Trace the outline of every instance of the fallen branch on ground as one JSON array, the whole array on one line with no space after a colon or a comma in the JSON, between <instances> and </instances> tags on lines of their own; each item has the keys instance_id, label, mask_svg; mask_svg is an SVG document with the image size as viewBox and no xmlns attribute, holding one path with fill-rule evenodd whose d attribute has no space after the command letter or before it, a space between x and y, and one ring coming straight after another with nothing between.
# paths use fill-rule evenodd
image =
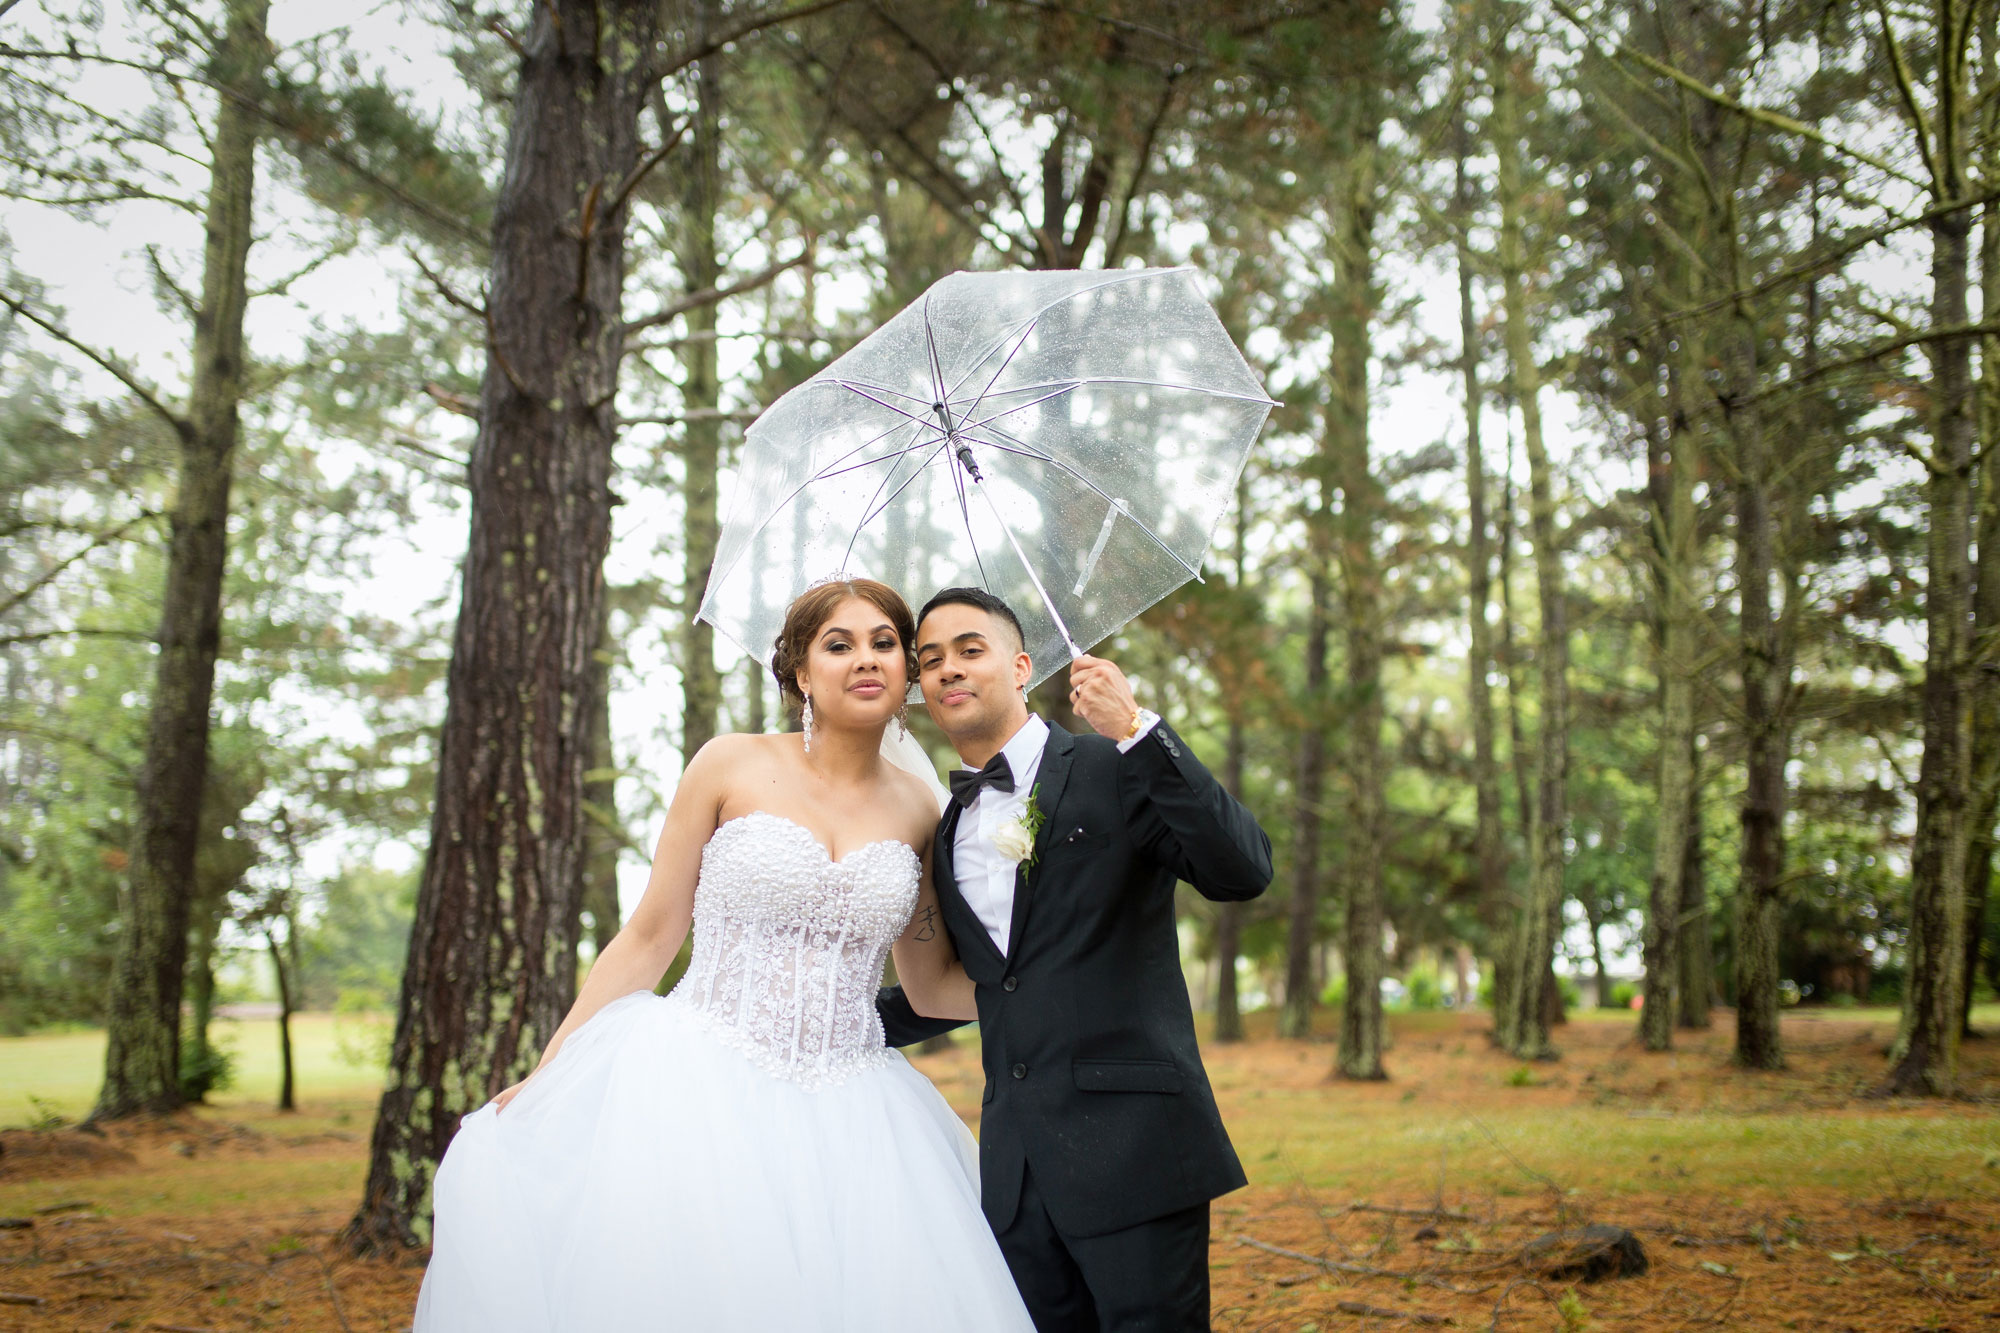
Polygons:
<instances>
[{"instance_id":1,"label":"fallen branch on ground","mask_svg":"<svg viewBox=\"0 0 2000 1333\"><path fill-rule=\"evenodd\" d=\"M1460 1295L1478 1295L1490 1289L1491 1284L1476 1288L1465 1288L1425 1272L1394 1270L1371 1265L1326 1259L1299 1251L1279 1247L1240 1233L1235 1239L1238 1244L1315 1266L1328 1272L1393 1279L1399 1281L1420 1283Z\"/></svg>"},{"instance_id":2,"label":"fallen branch on ground","mask_svg":"<svg viewBox=\"0 0 2000 1333\"><path fill-rule=\"evenodd\" d=\"M1362 1317L1392 1319L1430 1326L1452 1325L1454 1321L1450 1317L1422 1312L1407 1312L1385 1307L1377 1307L1360 1302L1343 1300L1336 1303L1335 1309L1341 1313Z\"/></svg>"}]
</instances>

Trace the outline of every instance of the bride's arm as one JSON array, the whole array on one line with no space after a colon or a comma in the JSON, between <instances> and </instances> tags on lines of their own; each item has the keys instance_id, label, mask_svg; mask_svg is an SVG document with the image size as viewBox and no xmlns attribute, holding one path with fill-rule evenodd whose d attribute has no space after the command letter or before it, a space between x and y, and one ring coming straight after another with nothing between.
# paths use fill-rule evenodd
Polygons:
<instances>
[{"instance_id":1,"label":"bride's arm","mask_svg":"<svg viewBox=\"0 0 2000 1333\"><path fill-rule=\"evenodd\" d=\"M723 793L722 775L727 766L724 752L737 737L721 737L705 745L687 767L677 787L657 846L647 887L629 919L594 962L574 1004L549 1041L531 1077L552 1061L567 1037L609 1003L631 993L654 989L679 951L691 926L693 900L703 847L715 830ZM526 1078L494 1097L495 1106L504 1108L527 1082Z\"/></svg>"},{"instance_id":2,"label":"bride's arm","mask_svg":"<svg viewBox=\"0 0 2000 1333\"><path fill-rule=\"evenodd\" d=\"M891 946L897 978L912 1008L922 1017L970 1021L978 1019L973 983L967 975L946 932L926 857L923 862L917 906L903 935Z\"/></svg>"}]
</instances>

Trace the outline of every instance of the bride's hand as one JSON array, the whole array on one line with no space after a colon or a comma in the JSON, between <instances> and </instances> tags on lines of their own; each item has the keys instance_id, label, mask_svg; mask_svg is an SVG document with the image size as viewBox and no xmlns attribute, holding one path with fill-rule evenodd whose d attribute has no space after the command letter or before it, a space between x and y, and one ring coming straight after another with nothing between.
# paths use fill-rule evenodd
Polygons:
<instances>
[{"instance_id":1,"label":"bride's hand","mask_svg":"<svg viewBox=\"0 0 2000 1333\"><path fill-rule=\"evenodd\" d=\"M497 1093L491 1101L497 1114L505 1108L521 1091L531 1079L532 1075Z\"/></svg>"}]
</instances>

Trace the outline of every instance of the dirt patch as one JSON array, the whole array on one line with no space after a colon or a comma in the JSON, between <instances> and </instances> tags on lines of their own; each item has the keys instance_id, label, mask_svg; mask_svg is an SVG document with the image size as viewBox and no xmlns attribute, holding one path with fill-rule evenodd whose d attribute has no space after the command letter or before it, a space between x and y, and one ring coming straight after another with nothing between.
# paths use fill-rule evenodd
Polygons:
<instances>
[{"instance_id":1,"label":"dirt patch","mask_svg":"<svg viewBox=\"0 0 2000 1333\"><path fill-rule=\"evenodd\" d=\"M1640 1052L1628 1024L1578 1020L1561 1030L1562 1062L1527 1067L1491 1048L1478 1015L1413 1015L1394 1019L1385 1084L1334 1080L1329 1042L1277 1042L1257 1014L1250 1042L1206 1051L1216 1093L1254 1184L1214 1205L1211 1255L1216 1329L1249 1333L1449 1327L1482 1330L1799 1330L1895 1333L1919 1329L2000 1330L2000 1124L1979 1103L1886 1103L1862 1097L1880 1075L1887 1025L1834 1018L1785 1021L1791 1067L1771 1075L1731 1067L1727 1028L1683 1036L1672 1054ZM354 1261L336 1243L360 1190L369 1106L340 1104L302 1118L207 1111L109 1128L102 1138L72 1130L0 1133L0 1182L21 1225L0 1228L0 1333L92 1329L401 1333L410 1326L422 1259ZM1530 1241L1594 1224L1628 1228L1644 1245L1646 1272L1588 1284L1539 1274ZM983 1081L974 1042L915 1062L975 1126ZM2000 1041L1966 1047L1967 1080L1981 1096L2000 1088Z\"/></svg>"},{"instance_id":2,"label":"dirt patch","mask_svg":"<svg viewBox=\"0 0 2000 1333\"><path fill-rule=\"evenodd\" d=\"M1444 1321L1456 1328L1542 1330L1808 1330L1818 1333L1902 1333L1910 1329L1988 1329L2000 1320L2000 1251L1994 1220L1936 1208L1884 1208L1802 1190L1750 1209L1705 1207L1699 1199L1627 1196L1595 1217L1548 1200L1495 1211L1476 1201L1447 1205L1429 1217L1416 1210L1388 1213L1255 1187L1217 1204L1211 1254L1215 1327L1220 1330L1408 1328ZM1590 1283L1551 1281L1537 1274L1535 1237L1593 1221L1627 1227L1641 1238L1648 1262L1645 1274Z\"/></svg>"},{"instance_id":3,"label":"dirt patch","mask_svg":"<svg viewBox=\"0 0 2000 1333\"><path fill-rule=\"evenodd\" d=\"M0 1131L0 1180L44 1180L114 1171L134 1164L133 1154L103 1136L73 1129L52 1131L10 1130Z\"/></svg>"}]
</instances>

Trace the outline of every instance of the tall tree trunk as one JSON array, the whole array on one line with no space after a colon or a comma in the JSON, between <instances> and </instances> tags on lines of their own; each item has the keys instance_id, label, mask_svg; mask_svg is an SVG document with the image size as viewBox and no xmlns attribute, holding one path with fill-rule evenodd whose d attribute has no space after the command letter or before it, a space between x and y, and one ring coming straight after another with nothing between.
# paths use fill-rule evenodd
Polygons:
<instances>
[{"instance_id":1,"label":"tall tree trunk","mask_svg":"<svg viewBox=\"0 0 2000 1333\"><path fill-rule=\"evenodd\" d=\"M1696 557L1695 483L1699 445L1691 424L1675 411L1671 430L1665 433L1666 459L1651 449L1649 486L1655 531L1656 593L1660 603L1656 675L1660 683L1661 712L1655 846L1643 945L1644 997L1639 1026L1642 1045L1649 1051L1671 1048L1678 982L1682 914L1689 909L1682 896L1694 810L1695 650L1698 611L1693 591Z\"/></svg>"},{"instance_id":2,"label":"tall tree trunk","mask_svg":"<svg viewBox=\"0 0 2000 1333\"><path fill-rule=\"evenodd\" d=\"M1779 1015L1777 946L1784 863L1785 754L1778 622L1772 608L1775 532L1772 513L1773 469L1757 399L1757 332L1747 311L1739 311L1726 359L1727 396L1724 406L1737 457L1736 530L1741 681L1746 784L1739 811L1742 830L1739 866L1737 947L1735 951L1736 1063L1748 1068L1777 1069L1784 1065Z\"/></svg>"},{"instance_id":3,"label":"tall tree trunk","mask_svg":"<svg viewBox=\"0 0 2000 1333\"><path fill-rule=\"evenodd\" d=\"M1218 904L1214 942L1217 971L1214 1040L1225 1043L1243 1040L1237 968L1248 905L1237 900ZM1244 715L1248 691L1224 688L1227 725L1223 772L1224 787L1239 801L1244 799L1243 779L1247 745ZM1232 551L1233 585L1240 600L1249 603L1247 545L1249 489L1247 468L1237 479Z\"/></svg>"},{"instance_id":4,"label":"tall tree trunk","mask_svg":"<svg viewBox=\"0 0 2000 1333\"><path fill-rule=\"evenodd\" d=\"M1597 888L1593 886L1586 892L1578 895L1585 913L1595 974L1596 994L1594 1008L1601 1009L1614 1007L1610 999L1611 983L1602 943L1602 932L1605 924L1601 901Z\"/></svg>"},{"instance_id":5,"label":"tall tree trunk","mask_svg":"<svg viewBox=\"0 0 2000 1333\"><path fill-rule=\"evenodd\" d=\"M1967 843L1966 830L1970 792L1970 691L1966 684L1971 603L1970 531L1974 424L1970 371L1971 338L1954 336L1933 343L1934 438L1928 487L1927 653L1923 695L1924 747L1918 779L1918 813L1913 847L1909 973L1895 1058L1885 1088L1895 1093L1949 1095L1956 1090L1958 1048L1964 1020ZM1954 328L1967 323L1970 213L1962 210L1934 221L1932 328Z\"/></svg>"},{"instance_id":6,"label":"tall tree trunk","mask_svg":"<svg viewBox=\"0 0 2000 1333\"><path fill-rule=\"evenodd\" d=\"M1473 268L1469 237L1474 211L1467 162L1472 150L1469 122L1460 116L1455 164L1454 216L1461 341L1460 366L1466 413L1466 479L1468 506L1468 701L1474 746L1473 769L1476 809L1474 862L1479 917L1485 929L1489 954L1498 960L1510 911L1491 681L1494 658L1490 609L1492 598L1492 560L1481 427L1484 397L1479 375L1479 337L1473 301ZM1495 1012L1506 1006L1504 968L1495 967Z\"/></svg>"},{"instance_id":7,"label":"tall tree trunk","mask_svg":"<svg viewBox=\"0 0 2000 1333\"><path fill-rule=\"evenodd\" d=\"M1309 581L1303 688L1305 720L1299 736L1292 849L1293 891L1289 909L1284 999L1279 1018L1279 1036L1297 1039L1308 1037L1317 1000L1313 962L1317 931L1321 871L1320 856L1326 764L1325 729L1330 723L1328 662L1330 582L1323 560L1330 560L1331 507L1328 481L1322 480L1321 498L1308 513L1309 538L1318 550Z\"/></svg>"},{"instance_id":8,"label":"tall tree trunk","mask_svg":"<svg viewBox=\"0 0 2000 1333\"><path fill-rule=\"evenodd\" d=\"M1540 618L1538 652L1540 717L1535 769L1536 789L1528 891L1520 919L1515 956L1514 1017L1504 1030L1510 1051L1523 1058L1538 1059L1555 1056L1541 987L1526 979L1543 977L1551 966L1564 894L1568 714L1566 605L1551 472L1539 413L1540 368L1535 356L1528 307L1528 269L1523 216L1527 186L1523 179L1517 80L1529 77L1525 71L1503 68L1495 84L1495 142L1501 223L1498 259L1503 286L1509 373L1522 419L1523 440L1530 471L1530 519Z\"/></svg>"},{"instance_id":9,"label":"tall tree trunk","mask_svg":"<svg viewBox=\"0 0 2000 1333\"><path fill-rule=\"evenodd\" d=\"M598 643L591 660L592 690L583 800L586 822L585 885L582 907L590 919L593 956L600 956L620 929L621 917L617 880L618 864L623 843L616 804L617 765L611 727L610 678L616 650L610 635L609 597L600 598Z\"/></svg>"},{"instance_id":10,"label":"tall tree trunk","mask_svg":"<svg viewBox=\"0 0 2000 1333\"><path fill-rule=\"evenodd\" d=\"M1500 609L1498 656L1505 672L1507 690L1506 709L1510 748L1509 769L1515 796L1520 846L1529 848L1534 842L1535 812L1530 771L1531 761L1522 719L1522 700L1527 692L1517 636L1518 623L1515 599L1514 542L1516 507L1513 479L1513 440L1509 437L1502 477L1502 504L1496 534L1498 603ZM1495 938L1493 964L1495 972L1494 1008L1495 1038L1504 1048L1510 1044L1509 1027L1518 1011L1514 996L1516 927L1523 901L1510 876L1505 930Z\"/></svg>"},{"instance_id":11,"label":"tall tree trunk","mask_svg":"<svg viewBox=\"0 0 2000 1333\"><path fill-rule=\"evenodd\" d=\"M180 1064L183 1071L199 1071L199 1078L191 1085L185 1077L182 1081L183 1094L191 1100L204 1100L209 1077L216 1068L214 1048L210 1037L215 995L214 956L227 898L228 886L217 877L197 875L197 900L192 909L188 959L183 981L183 997L187 1011L185 1037L188 1046L183 1049Z\"/></svg>"},{"instance_id":12,"label":"tall tree trunk","mask_svg":"<svg viewBox=\"0 0 2000 1333\"><path fill-rule=\"evenodd\" d=\"M682 757L686 763L716 734L722 682L714 661L714 628L695 616L704 593L719 536L717 496L721 430L717 354L718 305L711 300L688 313L688 337L682 345L684 422L682 448L685 518L682 611L685 618L681 647L683 696ZM683 192L679 264L690 293L709 291L718 286L721 269L714 224L722 202L720 139L723 95L721 55L706 56L696 64L696 100L688 174ZM717 0L696 0L692 42L700 46L714 22Z\"/></svg>"},{"instance_id":13,"label":"tall tree trunk","mask_svg":"<svg viewBox=\"0 0 2000 1333\"><path fill-rule=\"evenodd\" d=\"M439 756L437 792L385 1090L376 1119L365 1195L346 1237L359 1250L398 1248L427 1240L429 1184L460 1117L530 1069L573 999L586 841L583 794L609 523L613 401L624 335L621 320L625 219L620 192L638 162L637 123L657 38L660 6L647 0L553 0L535 8L522 51L505 169L495 216L490 296L491 330L478 436L470 460L471 528Z\"/></svg>"},{"instance_id":14,"label":"tall tree trunk","mask_svg":"<svg viewBox=\"0 0 2000 1333\"><path fill-rule=\"evenodd\" d=\"M1351 155L1336 224L1339 237L1329 424L1341 495L1338 532L1346 642L1345 717L1349 799L1349 836L1343 861L1345 897L1343 945L1346 978L1336 1069L1341 1078L1375 1080L1387 1077L1382 1064L1382 868L1385 814L1386 759L1381 738L1385 710L1381 682L1383 577L1378 549L1385 498L1370 457L1369 370L1376 294L1373 232L1378 210L1375 169L1380 123L1380 100L1366 76L1354 80Z\"/></svg>"},{"instance_id":15,"label":"tall tree trunk","mask_svg":"<svg viewBox=\"0 0 2000 1333\"><path fill-rule=\"evenodd\" d=\"M211 76L221 87L213 130L202 295L195 321L192 380L187 417L178 424L179 457L146 748L136 784L137 828L128 882L121 898L121 934L110 994L105 1075L92 1120L176 1109L182 1102L179 1074L180 1008L206 771L211 700L219 642L231 478L244 376L243 319L248 300L247 255L252 241L257 119L271 49L265 31L269 0L231 0Z\"/></svg>"},{"instance_id":16,"label":"tall tree trunk","mask_svg":"<svg viewBox=\"0 0 2000 1333\"><path fill-rule=\"evenodd\" d=\"M278 1030L280 1057L280 1083L276 1109L287 1112L296 1110L295 1097L293 1047L290 1024L294 1010L292 980L292 970L288 965L285 948L280 944L275 930L276 922L269 922L266 931L266 941L273 968L279 999Z\"/></svg>"},{"instance_id":17,"label":"tall tree trunk","mask_svg":"<svg viewBox=\"0 0 2000 1333\"><path fill-rule=\"evenodd\" d=\"M1712 938L1712 923L1705 876L1706 859L1702 837L1700 752L1690 744L1691 800L1680 892L1679 982L1676 988L1675 1025L1682 1030L1708 1030L1713 1024L1712 1006L1716 988Z\"/></svg>"},{"instance_id":18,"label":"tall tree trunk","mask_svg":"<svg viewBox=\"0 0 2000 1333\"><path fill-rule=\"evenodd\" d=\"M1975 489L1975 527L1977 544L1970 685L1973 695L1971 746L1972 793L1968 823L1961 1032L1969 1035L1972 997L1979 969L1996 843L1996 820L2000 820L2000 334L1988 333L1981 339L1976 411L1981 466ZM1989 320L2000 311L2000 206L1989 202L1981 211L1979 261L1982 317ZM1984 89L2000 89L2000 7L1989 3L1982 11L1981 38ZM1985 103L1983 140L1990 154L2000 132L2000 98L1989 97Z\"/></svg>"}]
</instances>

